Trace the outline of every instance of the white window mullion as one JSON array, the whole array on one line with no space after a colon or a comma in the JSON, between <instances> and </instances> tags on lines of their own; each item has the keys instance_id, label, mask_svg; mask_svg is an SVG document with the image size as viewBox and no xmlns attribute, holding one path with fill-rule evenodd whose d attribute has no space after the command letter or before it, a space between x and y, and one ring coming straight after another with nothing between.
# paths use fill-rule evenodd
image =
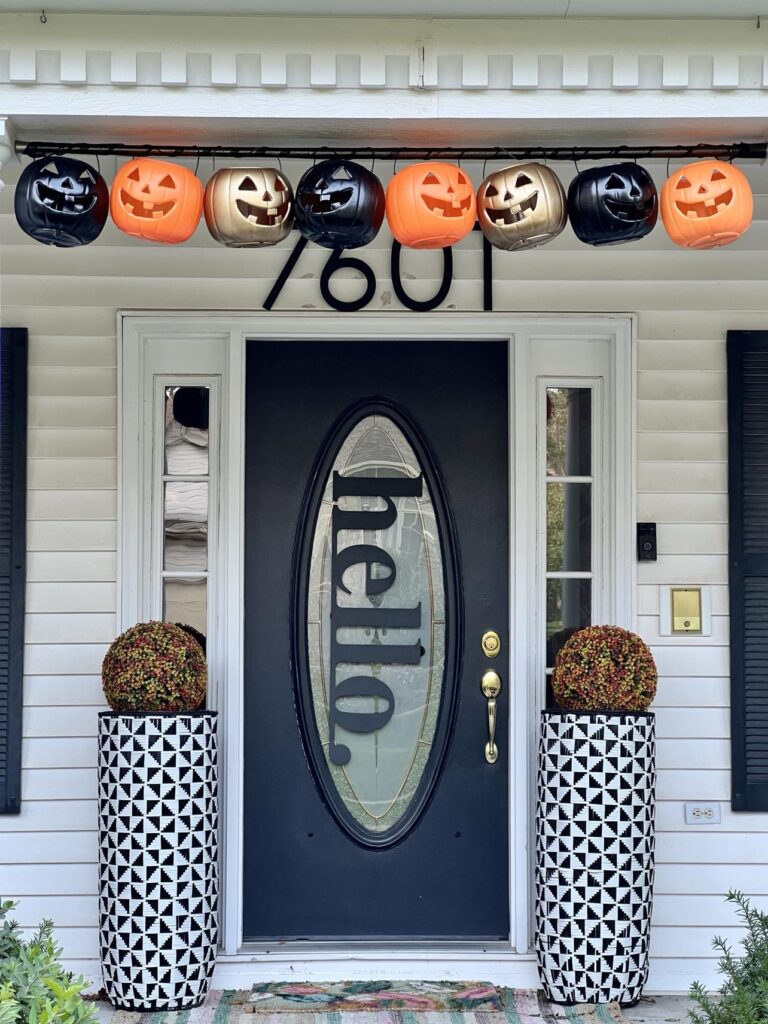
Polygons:
<instances>
[{"instance_id":1,"label":"white window mullion","mask_svg":"<svg viewBox=\"0 0 768 1024\"><path fill-rule=\"evenodd\" d=\"M163 619L163 584L162 577L164 538L164 487L162 481L164 473L164 445L165 437L163 428L165 400L165 384L162 377L155 376L152 391L152 418L151 425L153 458L151 499L152 517L151 563L150 567L151 595L150 618Z\"/></svg>"},{"instance_id":2,"label":"white window mullion","mask_svg":"<svg viewBox=\"0 0 768 1024\"><path fill-rule=\"evenodd\" d=\"M587 571L577 571L546 571L544 574L544 580L553 580L582 579L591 580L595 578L595 574L591 570Z\"/></svg>"},{"instance_id":3,"label":"white window mullion","mask_svg":"<svg viewBox=\"0 0 768 1024\"><path fill-rule=\"evenodd\" d=\"M593 476L558 476L546 475L545 480L546 484L569 483L579 483L592 484L594 479ZM549 388L556 386L550 383L546 385Z\"/></svg>"}]
</instances>

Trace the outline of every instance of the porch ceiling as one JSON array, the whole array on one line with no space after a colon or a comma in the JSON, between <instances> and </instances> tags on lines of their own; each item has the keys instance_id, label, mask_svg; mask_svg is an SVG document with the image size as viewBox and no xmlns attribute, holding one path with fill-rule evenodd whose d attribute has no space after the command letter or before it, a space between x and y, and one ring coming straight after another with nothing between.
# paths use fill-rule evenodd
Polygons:
<instances>
[{"instance_id":1,"label":"porch ceiling","mask_svg":"<svg viewBox=\"0 0 768 1024\"><path fill-rule=\"evenodd\" d=\"M146 17L135 14L55 14L57 0L50 1L45 25L37 15L0 13L0 116L20 141L115 142L294 146L475 146L664 144L763 140L768 134L768 59L764 35L751 20L663 20L505 19L487 20L308 17L155 17L149 31ZM680 13L680 5L694 0L674 0L664 11ZM586 3L608 0L572 0L571 12ZM379 0L368 0L367 14L378 10ZM58 0L60 6L93 0ZM344 0L350 12L360 0ZM630 14L629 3L613 5ZM512 11L519 0L504 0ZM481 6L502 0L477 0ZM28 0L0 0L7 5Z\"/></svg>"},{"instance_id":2,"label":"porch ceiling","mask_svg":"<svg viewBox=\"0 0 768 1024\"><path fill-rule=\"evenodd\" d=\"M532 13L537 18L629 18L633 19L674 18L718 19L751 18L768 14L768 0L730 0L726 3L713 3L709 0L575 0L487 0L475 0L472 7L473 17L530 17ZM393 16L431 18L467 17L466 5L458 0L422 0L416 7L412 0L325 0L320 10L317 0L220 0L215 6L218 14L237 14L357 16ZM0 0L0 11L39 13L43 6L48 14L59 12L100 12L187 14L211 14L211 0L139 0L133 3L122 0L46 0Z\"/></svg>"}]
</instances>

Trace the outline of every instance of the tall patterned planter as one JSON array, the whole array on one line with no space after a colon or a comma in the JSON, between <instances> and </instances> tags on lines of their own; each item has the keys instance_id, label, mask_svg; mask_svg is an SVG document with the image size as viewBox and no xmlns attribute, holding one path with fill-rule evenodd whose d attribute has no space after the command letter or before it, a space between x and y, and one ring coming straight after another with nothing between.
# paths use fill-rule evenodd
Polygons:
<instances>
[{"instance_id":1,"label":"tall patterned planter","mask_svg":"<svg viewBox=\"0 0 768 1024\"><path fill-rule=\"evenodd\" d=\"M181 1010L200 1005L209 989L216 958L218 897L217 714L209 712L157 713L105 713L99 716L98 745L99 869L99 918L102 971L107 996L116 1008L137 1011Z\"/></svg>"},{"instance_id":2,"label":"tall patterned planter","mask_svg":"<svg viewBox=\"0 0 768 1024\"><path fill-rule=\"evenodd\" d=\"M654 873L655 755L655 721L653 713L546 711L542 713L538 760L536 834L536 948L540 977L548 999L558 1003L618 1001L627 1006L638 1001L647 978Z\"/></svg>"}]
</instances>

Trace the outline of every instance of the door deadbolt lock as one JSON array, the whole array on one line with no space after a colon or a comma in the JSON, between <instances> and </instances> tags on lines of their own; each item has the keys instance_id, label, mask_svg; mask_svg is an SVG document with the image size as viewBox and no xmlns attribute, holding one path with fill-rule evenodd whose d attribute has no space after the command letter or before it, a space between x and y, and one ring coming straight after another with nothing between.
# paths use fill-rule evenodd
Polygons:
<instances>
[{"instance_id":1,"label":"door deadbolt lock","mask_svg":"<svg viewBox=\"0 0 768 1024\"><path fill-rule=\"evenodd\" d=\"M494 631L487 631L482 635L481 644L484 655L489 658L493 658L499 655L501 648L501 643L499 635Z\"/></svg>"}]
</instances>

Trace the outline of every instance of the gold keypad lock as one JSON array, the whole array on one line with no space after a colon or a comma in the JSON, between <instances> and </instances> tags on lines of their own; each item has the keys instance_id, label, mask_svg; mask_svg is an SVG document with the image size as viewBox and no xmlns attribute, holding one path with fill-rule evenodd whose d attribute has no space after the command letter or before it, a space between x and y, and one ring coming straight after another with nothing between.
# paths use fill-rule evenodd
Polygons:
<instances>
[{"instance_id":1,"label":"gold keypad lock","mask_svg":"<svg viewBox=\"0 0 768 1024\"><path fill-rule=\"evenodd\" d=\"M499 655L501 648L501 643L499 635L494 631L487 631L482 635L481 644L484 655L489 658L493 658Z\"/></svg>"}]
</instances>

